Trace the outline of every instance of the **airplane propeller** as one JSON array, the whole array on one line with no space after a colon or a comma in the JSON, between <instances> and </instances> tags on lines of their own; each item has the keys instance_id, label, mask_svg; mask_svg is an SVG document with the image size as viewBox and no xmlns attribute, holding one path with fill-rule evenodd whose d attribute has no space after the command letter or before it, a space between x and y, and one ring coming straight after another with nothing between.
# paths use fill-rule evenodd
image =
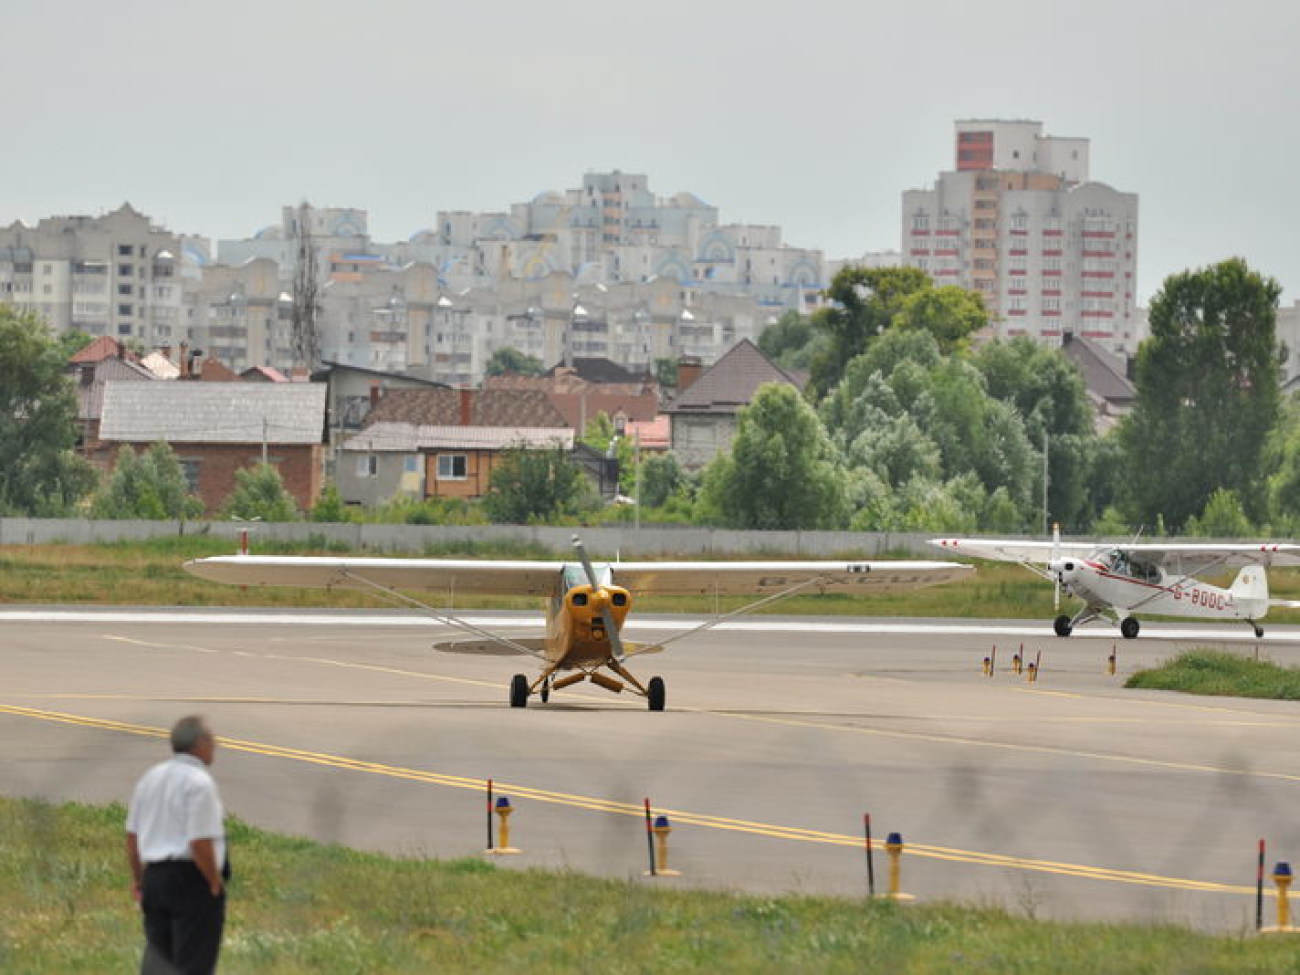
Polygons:
<instances>
[{"instance_id":1,"label":"airplane propeller","mask_svg":"<svg viewBox=\"0 0 1300 975\"><path fill-rule=\"evenodd\" d=\"M623 663L626 657L618 628L607 599L602 604L602 617L614 659L619 663ZM580 538L574 534L573 539L573 545L578 554L589 584L593 590L600 590L600 586L592 563Z\"/></svg>"}]
</instances>

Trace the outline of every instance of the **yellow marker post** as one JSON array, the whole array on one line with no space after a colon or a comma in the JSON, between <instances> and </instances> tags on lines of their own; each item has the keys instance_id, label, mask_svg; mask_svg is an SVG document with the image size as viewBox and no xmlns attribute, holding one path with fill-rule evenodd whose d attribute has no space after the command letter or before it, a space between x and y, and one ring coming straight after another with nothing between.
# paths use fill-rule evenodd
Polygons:
<instances>
[{"instance_id":1,"label":"yellow marker post","mask_svg":"<svg viewBox=\"0 0 1300 975\"><path fill-rule=\"evenodd\" d=\"M1022 673L1023 665L1023 643L1021 643L1018 651L1013 655L1012 662L1012 670L1014 674L1018 675Z\"/></svg>"},{"instance_id":2,"label":"yellow marker post","mask_svg":"<svg viewBox=\"0 0 1300 975\"><path fill-rule=\"evenodd\" d=\"M1290 863L1281 860L1274 867L1273 879L1277 889L1277 926L1272 928L1262 928L1261 933L1296 933L1297 929L1290 926L1290 913L1288 897L1288 891L1293 879Z\"/></svg>"},{"instance_id":3,"label":"yellow marker post","mask_svg":"<svg viewBox=\"0 0 1300 975\"><path fill-rule=\"evenodd\" d=\"M914 896L900 891L901 867L901 857L904 847L903 841L900 833L891 831L886 838L885 847L890 859L889 870L889 890L881 896L888 899L904 902L916 900Z\"/></svg>"},{"instance_id":4,"label":"yellow marker post","mask_svg":"<svg viewBox=\"0 0 1300 975\"><path fill-rule=\"evenodd\" d=\"M668 867L668 850L667 841L672 829L668 817L664 815L660 815L654 818L652 831L656 840L656 864L654 872L646 872L645 876L667 876L672 877L681 876L681 872Z\"/></svg>"},{"instance_id":5,"label":"yellow marker post","mask_svg":"<svg viewBox=\"0 0 1300 975\"><path fill-rule=\"evenodd\" d=\"M992 675L992 666L991 657L985 656L982 663L982 669L983 675L987 677Z\"/></svg>"},{"instance_id":6,"label":"yellow marker post","mask_svg":"<svg viewBox=\"0 0 1300 975\"><path fill-rule=\"evenodd\" d=\"M1117 658L1117 652L1114 644L1113 644L1111 653L1107 659L1107 673L1112 676L1116 674Z\"/></svg>"},{"instance_id":7,"label":"yellow marker post","mask_svg":"<svg viewBox=\"0 0 1300 975\"><path fill-rule=\"evenodd\" d=\"M505 855L518 854L522 851L509 845L509 817L514 810L508 797L502 796L496 799L495 811L500 820L498 845L485 852L494 855Z\"/></svg>"},{"instance_id":8,"label":"yellow marker post","mask_svg":"<svg viewBox=\"0 0 1300 975\"><path fill-rule=\"evenodd\" d=\"M1036 683L1038 669L1036 663L1031 661L1027 666L1027 682L1032 683Z\"/></svg>"}]
</instances>

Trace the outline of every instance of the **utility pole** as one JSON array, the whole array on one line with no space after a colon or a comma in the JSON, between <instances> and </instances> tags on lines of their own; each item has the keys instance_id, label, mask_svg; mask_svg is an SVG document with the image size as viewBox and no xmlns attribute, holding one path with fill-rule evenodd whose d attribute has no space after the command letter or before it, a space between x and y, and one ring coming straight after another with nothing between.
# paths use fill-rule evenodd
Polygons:
<instances>
[{"instance_id":1,"label":"utility pole","mask_svg":"<svg viewBox=\"0 0 1300 975\"><path fill-rule=\"evenodd\" d=\"M318 262L310 225L312 207L305 201L298 207L295 217L294 235L296 248L292 295L292 335L295 366L305 369L309 376L320 366L317 329L318 299Z\"/></svg>"},{"instance_id":2,"label":"utility pole","mask_svg":"<svg viewBox=\"0 0 1300 975\"><path fill-rule=\"evenodd\" d=\"M1043 437L1043 462L1042 485L1042 523L1046 528L1051 526L1048 520L1048 503L1049 469L1048 432L1044 428Z\"/></svg>"}]
</instances>

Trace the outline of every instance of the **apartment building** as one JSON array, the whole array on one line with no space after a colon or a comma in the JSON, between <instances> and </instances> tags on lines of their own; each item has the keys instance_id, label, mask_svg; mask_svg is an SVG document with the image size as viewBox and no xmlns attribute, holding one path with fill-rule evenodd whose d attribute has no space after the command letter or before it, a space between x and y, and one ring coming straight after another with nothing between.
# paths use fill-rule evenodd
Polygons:
<instances>
[{"instance_id":1,"label":"apartment building","mask_svg":"<svg viewBox=\"0 0 1300 975\"><path fill-rule=\"evenodd\" d=\"M127 203L105 216L59 216L42 219L32 228L18 221L0 230L0 300L40 315L57 333L75 328L94 336L109 336L122 341L134 340L145 346L174 345L186 336L184 278L197 276L197 264L205 258L206 242L176 234L155 225Z\"/></svg>"},{"instance_id":2,"label":"apartment building","mask_svg":"<svg viewBox=\"0 0 1300 975\"><path fill-rule=\"evenodd\" d=\"M1067 334L1091 339L1110 351L1132 354L1143 337L1145 319L1136 304L1138 198L1089 178L1089 140L1044 135L1041 121L976 120L955 122L954 169L942 172L932 188L906 191L902 198L902 262L928 272L938 284L954 284L980 292L991 315L997 336L1026 336L1058 346Z\"/></svg>"}]
</instances>

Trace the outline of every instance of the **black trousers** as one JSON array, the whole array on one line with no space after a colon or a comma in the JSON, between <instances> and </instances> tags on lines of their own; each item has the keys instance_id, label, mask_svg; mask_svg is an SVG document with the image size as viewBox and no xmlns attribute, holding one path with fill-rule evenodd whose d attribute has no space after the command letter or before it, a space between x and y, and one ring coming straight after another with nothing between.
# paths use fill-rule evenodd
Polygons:
<instances>
[{"instance_id":1,"label":"black trousers","mask_svg":"<svg viewBox=\"0 0 1300 975\"><path fill-rule=\"evenodd\" d=\"M207 880L191 861L178 860L152 863L145 867L141 895L144 931L147 943L141 969L142 975L181 973L185 975L210 975L216 968L225 917L225 891L217 897L212 897Z\"/></svg>"}]
</instances>

